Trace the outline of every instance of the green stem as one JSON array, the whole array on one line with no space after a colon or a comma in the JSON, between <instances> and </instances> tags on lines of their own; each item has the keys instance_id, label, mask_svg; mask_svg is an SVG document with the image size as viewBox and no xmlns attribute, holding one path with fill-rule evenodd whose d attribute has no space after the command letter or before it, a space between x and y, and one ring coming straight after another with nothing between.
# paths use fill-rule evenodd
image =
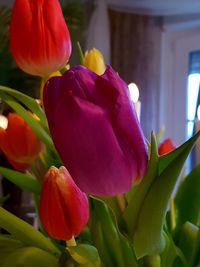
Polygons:
<instances>
[{"instance_id":1,"label":"green stem","mask_svg":"<svg viewBox=\"0 0 200 267\"><path fill-rule=\"evenodd\" d=\"M117 202L121 212L123 213L125 211L127 204L125 197L123 194L119 194L116 196Z\"/></svg>"},{"instance_id":2,"label":"green stem","mask_svg":"<svg viewBox=\"0 0 200 267\"><path fill-rule=\"evenodd\" d=\"M77 245L76 242L75 238L74 237L73 235L71 239L66 241L67 247L73 247Z\"/></svg>"},{"instance_id":3,"label":"green stem","mask_svg":"<svg viewBox=\"0 0 200 267\"><path fill-rule=\"evenodd\" d=\"M84 55L81 47L79 42L77 42L77 46L79 58L80 64L83 65L84 59Z\"/></svg>"},{"instance_id":4,"label":"green stem","mask_svg":"<svg viewBox=\"0 0 200 267\"><path fill-rule=\"evenodd\" d=\"M175 213L174 199L171 197L170 200L170 218L171 230L173 231L174 230L176 226Z\"/></svg>"},{"instance_id":5,"label":"green stem","mask_svg":"<svg viewBox=\"0 0 200 267\"><path fill-rule=\"evenodd\" d=\"M153 256L148 256L144 257L144 266L147 267L161 267L161 260L159 255L151 255Z\"/></svg>"},{"instance_id":6,"label":"green stem","mask_svg":"<svg viewBox=\"0 0 200 267\"><path fill-rule=\"evenodd\" d=\"M34 246L42 249L55 255L59 255L60 251L56 248L54 244L41 233L35 229L30 225L4 209L0 206L0 227L1 227L6 230L14 237L22 242L26 245L30 246Z\"/></svg>"}]
</instances>

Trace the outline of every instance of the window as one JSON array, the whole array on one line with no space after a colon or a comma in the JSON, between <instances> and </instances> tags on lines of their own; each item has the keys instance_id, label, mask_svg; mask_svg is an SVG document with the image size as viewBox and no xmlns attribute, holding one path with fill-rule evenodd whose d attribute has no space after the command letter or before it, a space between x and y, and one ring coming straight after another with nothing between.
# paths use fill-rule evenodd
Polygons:
<instances>
[{"instance_id":1,"label":"window","mask_svg":"<svg viewBox=\"0 0 200 267\"><path fill-rule=\"evenodd\" d=\"M189 138L193 135L194 135L196 130L197 112L198 105L200 104L200 75L200 51L194 51L189 54L189 73L188 77L187 96L187 137ZM196 163L195 149L191 154L188 161L188 169L190 170L197 162Z\"/></svg>"}]
</instances>

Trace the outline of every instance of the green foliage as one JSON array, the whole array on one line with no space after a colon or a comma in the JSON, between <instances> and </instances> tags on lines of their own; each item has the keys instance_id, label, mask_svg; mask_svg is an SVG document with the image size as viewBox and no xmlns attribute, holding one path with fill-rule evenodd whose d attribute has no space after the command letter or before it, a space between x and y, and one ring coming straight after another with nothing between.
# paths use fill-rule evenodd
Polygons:
<instances>
[{"instance_id":1,"label":"green foliage","mask_svg":"<svg viewBox=\"0 0 200 267\"><path fill-rule=\"evenodd\" d=\"M48 129L48 126L46 117L41 107L36 101L34 98L30 97L27 95L10 88L4 86L0 86L0 92L3 93L3 96L9 95L9 96L14 98L16 102L18 102L24 106L28 109L39 118L40 121L42 126L46 129Z\"/></svg>"},{"instance_id":2,"label":"green foliage","mask_svg":"<svg viewBox=\"0 0 200 267\"><path fill-rule=\"evenodd\" d=\"M178 244L180 249L181 249L185 257L187 262L187 266L195 266L195 264L199 255L200 251L200 232L199 227L196 226L191 223L187 222L183 225L182 230L180 236L179 244Z\"/></svg>"},{"instance_id":3,"label":"green foliage","mask_svg":"<svg viewBox=\"0 0 200 267\"><path fill-rule=\"evenodd\" d=\"M90 245L84 244L80 244L80 245L69 247L68 246L68 250L73 259L82 266L85 267L100 267L100 260L97 249L94 247Z\"/></svg>"},{"instance_id":4,"label":"green foliage","mask_svg":"<svg viewBox=\"0 0 200 267\"><path fill-rule=\"evenodd\" d=\"M186 260L183 253L175 244L172 238L169 234L165 234L165 243L166 245L164 250L162 254L161 252L161 267L174 267L176 261L179 261L179 267L187 267L186 264Z\"/></svg>"},{"instance_id":5,"label":"green foliage","mask_svg":"<svg viewBox=\"0 0 200 267\"><path fill-rule=\"evenodd\" d=\"M151 140L151 144L150 159L148 164L147 173L143 180L136 189L133 193L126 209L124 213L124 219L128 228L129 234L129 235L133 236L135 229L137 225L137 222L140 210L143 204L144 199L150 187L157 175L158 169L158 156L156 139L154 133L152 133Z\"/></svg>"},{"instance_id":6,"label":"green foliage","mask_svg":"<svg viewBox=\"0 0 200 267\"><path fill-rule=\"evenodd\" d=\"M8 93L3 91L1 86L0 88L0 96L3 100L8 105L17 113L23 118L32 129L38 137L49 149L54 150L54 146L51 137L50 137L48 132L41 126L39 121L34 118L21 104L17 102L15 98Z\"/></svg>"},{"instance_id":7,"label":"green foliage","mask_svg":"<svg viewBox=\"0 0 200 267\"><path fill-rule=\"evenodd\" d=\"M179 187L178 192L175 199L175 203L177 208L177 215L178 219L177 224L176 231L180 230L180 229L184 223L188 221L196 225L199 225L200 221L200 165L197 166L197 167L193 169L189 175L187 176Z\"/></svg>"},{"instance_id":8,"label":"green foliage","mask_svg":"<svg viewBox=\"0 0 200 267\"><path fill-rule=\"evenodd\" d=\"M131 235L133 235L133 239L135 252L138 258L148 255L160 254L165 249L165 241L163 229L165 218L170 197L180 173L186 159L193 146L200 134L199 133L184 144L166 156L159 158L156 155L156 142L154 136L152 137L151 156L147 175L138 187L137 191L133 195L124 216L126 222ZM148 173L153 172L152 176Z\"/></svg>"},{"instance_id":9,"label":"green foliage","mask_svg":"<svg viewBox=\"0 0 200 267\"><path fill-rule=\"evenodd\" d=\"M30 246L28 247L22 242L13 238L12 236L8 235L0 235L0 266L3 267L36 267L34 266L41 267L47 266L50 267L57 267L58 265L58 258L44 250L40 249L39 248Z\"/></svg>"},{"instance_id":10,"label":"green foliage","mask_svg":"<svg viewBox=\"0 0 200 267\"><path fill-rule=\"evenodd\" d=\"M0 173L3 177L7 178L10 181L15 184L23 190L37 194L41 193L40 192L40 183L34 179L35 178L30 175L24 174L20 172L9 169L8 168L0 167Z\"/></svg>"},{"instance_id":11,"label":"green foliage","mask_svg":"<svg viewBox=\"0 0 200 267\"><path fill-rule=\"evenodd\" d=\"M91 206L91 231L93 239L94 244L97 248L100 256L105 266L114 267L137 267L139 266L136 260L133 249L130 243L119 231L116 221L115 217L111 209L102 201L95 198L90 198Z\"/></svg>"},{"instance_id":12,"label":"green foliage","mask_svg":"<svg viewBox=\"0 0 200 267\"><path fill-rule=\"evenodd\" d=\"M39 248L53 255L59 255L60 251L56 248L50 240L46 238L43 234L39 232L30 225L4 209L0 206L0 227L6 230L11 234L13 238L21 242L25 245L27 246L31 246Z\"/></svg>"}]
</instances>

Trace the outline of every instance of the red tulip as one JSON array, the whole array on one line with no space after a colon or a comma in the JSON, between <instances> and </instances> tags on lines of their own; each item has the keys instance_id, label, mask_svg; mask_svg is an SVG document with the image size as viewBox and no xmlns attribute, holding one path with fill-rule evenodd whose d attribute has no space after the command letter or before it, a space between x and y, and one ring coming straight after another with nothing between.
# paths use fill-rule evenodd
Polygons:
<instances>
[{"instance_id":1,"label":"red tulip","mask_svg":"<svg viewBox=\"0 0 200 267\"><path fill-rule=\"evenodd\" d=\"M68 61L71 53L71 41L67 26L64 19L60 5L58 0L36 0L32 1L28 0L15 0L14 6L12 12L10 27L10 48L17 65L24 71L30 74L44 77L48 77L52 73L64 67Z\"/></svg>"},{"instance_id":2,"label":"red tulip","mask_svg":"<svg viewBox=\"0 0 200 267\"><path fill-rule=\"evenodd\" d=\"M32 162L33 162L40 152L42 148L42 144L32 130L28 125L18 114L10 113L8 116L8 124L7 129L0 128L0 149L3 151L11 165L12 165L14 169L19 170L23 170L27 169Z\"/></svg>"},{"instance_id":3,"label":"red tulip","mask_svg":"<svg viewBox=\"0 0 200 267\"><path fill-rule=\"evenodd\" d=\"M52 166L45 175L44 177L40 199L40 216L41 222L49 235L55 239L60 240L70 240L75 234L75 236L79 234L87 222L89 217L89 211L88 200L85 193L82 192L76 185L65 167L61 167L58 169Z\"/></svg>"},{"instance_id":4,"label":"red tulip","mask_svg":"<svg viewBox=\"0 0 200 267\"><path fill-rule=\"evenodd\" d=\"M176 149L176 148L171 139L167 139L165 140L161 143L159 147L158 152L160 156L168 153Z\"/></svg>"},{"instance_id":5,"label":"red tulip","mask_svg":"<svg viewBox=\"0 0 200 267\"><path fill-rule=\"evenodd\" d=\"M97 195L114 195L129 191L133 183L143 178L146 171L148 158L144 136L139 124L134 108L129 97L128 87L112 68L108 67L103 75L98 75L91 71L81 66L76 66L65 72L63 76L51 78L46 84L44 91L44 104L45 110L53 140L64 164L67 168L75 181L82 191Z\"/></svg>"}]
</instances>

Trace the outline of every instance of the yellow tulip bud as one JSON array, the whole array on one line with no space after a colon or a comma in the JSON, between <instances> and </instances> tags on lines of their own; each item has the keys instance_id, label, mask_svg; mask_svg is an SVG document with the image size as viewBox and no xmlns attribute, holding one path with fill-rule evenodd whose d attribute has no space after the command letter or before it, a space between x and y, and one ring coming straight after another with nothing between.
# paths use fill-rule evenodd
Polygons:
<instances>
[{"instance_id":1,"label":"yellow tulip bud","mask_svg":"<svg viewBox=\"0 0 200 267\"><path fill-rule=\"evenodd\" d=\"M96 74L101 75L105 72L106 67L105 65L103 56L100 51L94 48L90 50L85 52L85 54L83 64L85 67L91 70L96 73Z\"/></svg>"}]
</instances>

